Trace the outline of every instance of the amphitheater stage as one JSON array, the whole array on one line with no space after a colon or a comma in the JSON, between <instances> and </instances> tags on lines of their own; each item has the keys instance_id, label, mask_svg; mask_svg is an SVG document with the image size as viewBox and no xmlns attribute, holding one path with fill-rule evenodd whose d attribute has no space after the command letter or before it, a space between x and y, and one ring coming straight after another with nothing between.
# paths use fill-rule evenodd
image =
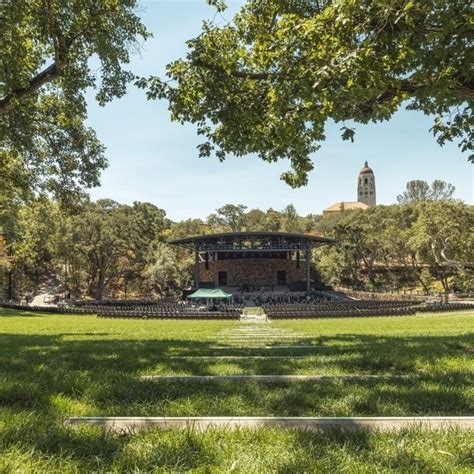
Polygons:
<instances>
[{"instance_id":1,"label":"amphitheater stage","mask_svg":"<svg viewBox=\"0 0 474 474\"><path fill-rule=\"evenodd\" d=\"M207 287L227 288L234 294L242 293L255 294L270 293L301 292L309 295L312 290L312 271L311 267L312 249L333 243L333 240L313 235L277 232L234 232L227 233L204 235L171 241L170 243L193 251L195 255L194 276L194 288Z\"/></svg>"}]
</instances>

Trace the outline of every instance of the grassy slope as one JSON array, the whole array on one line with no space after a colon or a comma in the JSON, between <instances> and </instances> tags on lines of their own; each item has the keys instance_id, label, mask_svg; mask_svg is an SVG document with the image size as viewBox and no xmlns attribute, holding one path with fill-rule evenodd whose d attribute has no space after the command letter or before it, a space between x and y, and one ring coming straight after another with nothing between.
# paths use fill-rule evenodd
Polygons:
<instances>
[{"instance_id":1,"label":"grassy slope","mask_svg":"<svg viewBox=\"0 0 474 474\"><path fill-rule=\"evenodd\" d=\"M317 347L296 349L274 349L270 353L286 356L278 359L248 359L244 357L231 360L192 357L207 355L264 355L271 351L258 348L237 347L222 336L223 332L237 330L241 326L235 322L125 321L76 316L45 316L0 310L0 472L18 469L34 470L115 469L200 469L248 471L252 467L262 470L330 470L346 468L371 471L375 469L421 470L472 469L474 465L470 448L474 442L472 433L446 432L421 435L415 431L394 435L362 433L325 435L270 429L229 433L210 431L203 434L169 431L126 436L103 435L100 431L88 428L69 430L63 428L61 422L67 415L333 415L350 415L473 414L472 352L474 345L474 313L424 315L415 317L282 321L270 323L272 329L296 333L294 341L280 344L314 343ZM291 373L323 374L356 373L407 373L417 376L407 380L259 385L251 383L181 385L137 382L137 376L146 373L164 374ZM224 349L213 349L218 341L224 345ZM169 356L191 356L182 360Z\"/></svg>"}]
</instances>

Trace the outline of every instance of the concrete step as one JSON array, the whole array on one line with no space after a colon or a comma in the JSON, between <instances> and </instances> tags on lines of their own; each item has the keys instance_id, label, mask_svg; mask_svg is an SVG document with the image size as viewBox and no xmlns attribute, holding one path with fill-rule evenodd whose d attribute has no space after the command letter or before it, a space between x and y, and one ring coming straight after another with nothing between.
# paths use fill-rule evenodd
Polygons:
<instances>
[{"instance_id":1,"label":"concrete step","mask_svg":"<svg viewBox=\"0 0 474 474\"><path fill-rule=\"evenodd\" d=\"M208 340L225 339L239 339L243 340L248 339L259 339L263 338L268 339L276 339L274 340L281 339L279 340L288 339L299 339L312 340L311 338L303 336L297 335L284 335L262 334L247 334L245 335L226 335L209 337Z\"/></svg>"},{"instance_id":2,"label":"concrete step","mask_svg":"<svg viewBox=\"0 0 474 474\"><path fill-rule=\"evenodd\" d=\"M326 382L342 380L343 381L355 381L396 379L405 378L415 378L417 375L399 374L367 374L345 375L242 375L186 375L182 376L176 375L157 375L141 376L140 380L144 381L161 382L255 382L262 383L301 382Z\"/></svg>"},{"instance_id":3,"label":"concrete step","mask_svg":"<svg viewBox=\"0 0 474 474\"><path fill-rule=\"evenodd\" d=\"M222 343L221 345L209 346L208 349L215 350L223 350L230 349L228 350L245 349L265 350L286 349L328 349L330 346L305 345L236 345L226 344Z\"/></svg>"},{"instance_id":4,"label":"concrete step","mask_svg":"<svg viewBox=\"0 0 474 474\"><path fill-rule=\"evenodd\" d=\"M157 428L164 429L186 429L203 430L207 428L239 429L244 428L274 427L304 430L321 431L339 429L343 431L373 430L390 431L398 431L413 427L432 430L459 428L467 430L474 430L474 416L442 416L382 417L241 417L222 416L224 417L70 417L65 420L66 426L74 426L82 424L98 426L112 432L126 433Z\"/></svg>"},{"instance_id":5,"label":"concrete step","mask_svg":"<svg viewBox=\"0 0 474 474\"><path fill-rule=\"evenodd\" d=\"M216 361L223 360L231 360L235 359L239 360L252 359L283 359L304 358L311 357L311 355L298 355L290 354L288 355L199 355L177 356L165 356L161 358L164 360L172 359L185 360L201 359L216 360Z\"/></svg>"}]
</instances>

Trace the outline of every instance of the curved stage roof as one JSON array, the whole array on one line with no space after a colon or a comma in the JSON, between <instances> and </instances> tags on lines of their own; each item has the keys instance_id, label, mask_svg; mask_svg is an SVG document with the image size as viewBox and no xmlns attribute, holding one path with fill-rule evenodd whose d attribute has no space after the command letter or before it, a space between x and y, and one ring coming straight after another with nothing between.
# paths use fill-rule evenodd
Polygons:
<instances>
[{"instance_id":1,"label":"curved stage roof","mask_svg":"<svg viewBox=\"0 0 474 474\"><path fill-rule=\"evenodd\" d=\"M242 252L251 251L255 252L290 251L306 250L336 242L332 239L326 238L313 235L305 234L281 232L262 232L232 232L202 235L170 241L169 243L193 250L204 252L208 251L213 252Z\"/></svg>"}]
</instances>

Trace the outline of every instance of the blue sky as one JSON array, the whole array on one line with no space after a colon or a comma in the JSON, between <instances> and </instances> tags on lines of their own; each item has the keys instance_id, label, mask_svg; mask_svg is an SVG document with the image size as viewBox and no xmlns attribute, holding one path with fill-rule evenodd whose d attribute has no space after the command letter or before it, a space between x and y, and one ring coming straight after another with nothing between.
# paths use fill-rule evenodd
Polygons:
<instances>
[{"instance_id":1,"label":"blue sky","mask_svg":"<svg viewBox=\"0 0 474 474\"><path fill-rule=\"evenodd\" d=\"M225 203L239 203L264 210L270 208L281 209L290 203L294 204L300 214L319 213L334 202L356 200L357 175L366 159L375 172L378 204L389 204L396 201L396 195L404 190L406 182L413 179L433 180L442 179L456 186L456 197L472 204L474 196L472 166L453 143L440 148L429 131L433 119L420 113L400 111L388 122L357 127L355 144L340 140L339 126L328 125L327 139L314 157L315 168L306 187L294 190L279 180L280 173L288 168L288 163L268 164L253 156L230 158L223 163L214 158L199 159L196 147L200 142L192 125L181 125L170 121L166 102L147 101L144 92L131 87L129 93L124 97L109 104L104 108L98 106L90 94L88 124L94 128L107 148L109 167L102 175L102 186L91 191L92 199L111 198L119 202L149 201L166 210L170 219L204 218ZM202 0L142 0L142 19L154 37L145 43L141 52L133 58L131 68L136 74L145 76L162 74L167 63L186 54L185 41L198 34L203 20L215 17L215 11ZM229 20L242 2L229 0L229 11L215 18L216 23Z\"/></svg>"}]
</instances>

